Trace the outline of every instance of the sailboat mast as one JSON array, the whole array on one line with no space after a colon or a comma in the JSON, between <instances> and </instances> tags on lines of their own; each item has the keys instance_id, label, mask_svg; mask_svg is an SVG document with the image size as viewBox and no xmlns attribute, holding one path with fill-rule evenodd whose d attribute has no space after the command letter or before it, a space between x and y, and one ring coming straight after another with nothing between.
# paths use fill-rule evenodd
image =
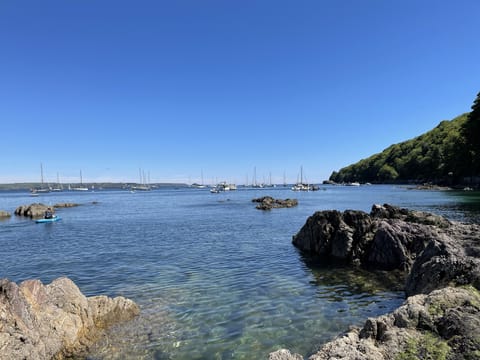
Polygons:
<instances>
[{"instance_id":1,"label":"sailboat mast","mask_svg":"<svg viewBox=\"0 0 480 360\"><path fill-rule=\"evenodd\" d=\"M43 189L44 180L43 169L43 165L42 163L40 164L41 170L41 186Z\"/></svg>"}]
</instances>

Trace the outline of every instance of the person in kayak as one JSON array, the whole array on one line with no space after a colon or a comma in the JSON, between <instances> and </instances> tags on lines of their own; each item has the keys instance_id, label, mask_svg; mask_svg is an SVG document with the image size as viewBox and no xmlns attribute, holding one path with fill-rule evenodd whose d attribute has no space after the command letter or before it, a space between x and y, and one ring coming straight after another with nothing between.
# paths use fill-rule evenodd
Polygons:
<instances>
[{"instance_id":1,"label":"person in kayak","mask_svg":"<svg viewBox=\"0 0 480 360\"><path fill-rule=\"evenodd\" d=\"M52 219L53 217L53 213L50 207L49 206L45 212L44 218L47 219Z\"/></svg>"}]
</instances>

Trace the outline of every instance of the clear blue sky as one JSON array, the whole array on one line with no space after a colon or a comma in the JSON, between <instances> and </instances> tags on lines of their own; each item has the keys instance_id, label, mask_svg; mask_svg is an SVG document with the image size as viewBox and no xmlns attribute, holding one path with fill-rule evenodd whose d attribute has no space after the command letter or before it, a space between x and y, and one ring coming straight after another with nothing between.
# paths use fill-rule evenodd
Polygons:
<instances>
[{"instance_id":1,"label":"clear blue sky","mask_svg":"<svg viewBox=\"0 0 480 360\"><path fill-rule=\"evenodd\" d=\"M0 182L39 181L42 162L46 180L55 181L58 172L63 182L78 181L81 169L84 181L137 181L140 167L156 182L199 182L202 171L206 182L225 180L243 184L256 166L257 181L268 180L270 172L275 182L296 181L301 165L309 181L323 181L334 171L380 151L391 144L407 140L435 127L439 122L469 111L480 87L479 0L316 0L302 1L264 0L183 0L173 1L151 0L2 0L0 4Z\"/></svg>"}]
</instances>

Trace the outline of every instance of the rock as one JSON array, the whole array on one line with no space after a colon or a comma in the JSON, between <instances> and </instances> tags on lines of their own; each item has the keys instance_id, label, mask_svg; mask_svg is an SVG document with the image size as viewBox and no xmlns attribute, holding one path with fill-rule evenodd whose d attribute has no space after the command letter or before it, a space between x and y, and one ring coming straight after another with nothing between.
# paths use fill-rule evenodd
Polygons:
<instances>
[{"instance_id":1,"label":"rock","mask_svg":"<svg viewBox=\"0 0 480 360\"><path fill-rule=\"evenodd\" d=\"M285 349L280 349L280 350L273 352L269 354L269 360L303 360L303 358L301 355L294 353L292 354L289 350Z\"/></svg>"},{"instance_id":2,"label":"rock","mask_svg":"<svg viewBox=\"0 0 480 360\"><path fill-rule=\"evenodd\" d=\"M19 285L6 279L0 280L0 343L1 347L0 358L4 359L1 354L8 354L8 358L29 359L60 359L73 356L84 352L102 335L102 331L107 327L118 322L129 320L139 313L138 307L133 301L120 297L113 299L101 296L88 298L83 295L75 284L69 278L60 278L47 285L43 285L39 280L26 280Z\"/></svg>"},{"instance_id":3,"label":"rock","mask_svg":"<svg viewBox=\"0 0 480 360\"><path fill-rule=\"evenodd\" d=\"M366 268L402 270L407 276L405 290L408 297L404 304L392 313L367 320L361 329L354 328L323 346L310 360L342 359L346 360L361 359L385 360L396 359L469 359L480 358L480 337L477 332L480 327L480 226L475 224L465 224L449 221L437 215L394 207L387 205L374 205L370 214L349 210L342 213L337 211L321 211L311 216L293 239L293 244L303 251Z\"/></svg>"},{"instance_id":4,"label":"rock","mask_svg":"<svg viewBox=\"0 0 480 360\"><path fill-rule=\"evenodd\" d=\"M341 359L345 360L364 359L384 360L391 359L476 359L480 353L480 338L477 333L480 326L480 293L472 287L460 288L447 287L440 290L436 290L428 295L418 295L410 297L396 310L392 313L375 318L368 319L360 330L355 328L326 344L316 353L308 358L310 360Z\"/></svg>"},{"instance_id":5,"label":"rock","mask_svg":"<svg viewBox=\"0 0 480 360\"><path fill-rule=\"evenodd\" d=\"M9 212L2 210L0 210L0 219L5 218L11 217L11 214Z\"/></svg>"},{"instance_id":6,"label":"rock","mask_svg":"<svg viewBox=\"0 0 480 360\"><path fill-rule=\"evenodd\" d=\"M54 208L66 208L79 206L79 204L75 203L58 203L54 205Z\"/></svg>"},{"instance_id":7,"label":"rock","mask_svg":"<svg viewBox=\"0 0 480 360\"><path fill-rule=\"evenodd\" d=\"M295 199L284 199L286 200L279 199L275 199L269 196L265 196L263 197L255 199L252 199L252 202L256 202L261 203L256 206L257 209L264 210L270 210L273 208L288 208L293 207L298 205L298 201Z\"/></svg>"},{"instance_id":8,"label":"rock","mask_svg":"<svg viewBox=\"0 0 480 360\"><path fill-rule=\"evenodd\" d=\"M342 213L337 211L325 211L317 212L308 219L305 224L293 238L292 243L303 251L349 264L361 266L368 269L401 270L407 275L406 292L408 296L420 293L424 293L453 284L460 285L471 284L480 289L480 244L477 239L480 232L479 225L455 223L436 215L394 207L390 205L374 205L370 214L359 211L348 210Z\"/></svg>"},{"instance_id":9,"label":"rock","mask_svg":"<svg viewBox=\"0 0 480 360\"><path fill-rule=\"evenodd\" d=\"M32 218L36 218L43 217L45 213L45 211L49 208L53 209L53 207L52 206L48 206L40 203L32 203L34 204L20 206L14 211L15 215L28 217Z\"/></svg>"},{"instance_id":10,"label":"rock","mask_svg":"<svg viewBox=\"0 0 480 360\"><path fill-rule=\"evenodd\" d=\"M79 204L73 203L58 203L52 206L48 205L48 206L41 203L34 203L29 205L22 205L16 208L15 215L28 217L33 218L39 218L44 216L47 209L50 208L54 214L54 209L59 208L66 208L79 206Z\"/></svg>"}]
</instances>

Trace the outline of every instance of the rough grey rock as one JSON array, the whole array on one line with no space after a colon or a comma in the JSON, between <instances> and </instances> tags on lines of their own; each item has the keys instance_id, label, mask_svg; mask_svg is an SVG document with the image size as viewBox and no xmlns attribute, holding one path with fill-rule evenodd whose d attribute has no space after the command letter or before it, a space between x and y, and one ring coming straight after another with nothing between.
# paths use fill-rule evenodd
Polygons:
<instances>
[{"instance_id":1,"label":"rough grey rock","mask_svg":"<svg viewBox=\"0 0 480 360\"><path fill-rule=\"evenodd\" d=\"M79 206L79 204L75 203L58 203L54 205L54 208L66 208Z\"/></svg>"},{"instance_id":2,"label":"rough grey rock","mask_svg":"<svg viewBox=\"0 0 480 360\"><path fill-rule=\"evenodd\" d=\"M69 278L60 278L47 285L43 285L39 280L26 280L19 285L6 279L0 280L0 359L60 359L84 352L94 342L100 337L104 329L112 324L130 319L139 314L139 307L132 301L119 296L113 299L102 296L86 298Z\"/></svg>"},{"instance_id":3,"label":"rough grey rock","mask_svg":"<svg viewBox=\"0 0 480 360\"><path fill-rule=\"evenodd\" d=\"M39 203L32 203L34 204L26 205L22 205L16 208L15 212L15 215L28 217L32 218L36 218L43 217L47 209L50 208L54 211L53 206L49 206Z\"/></svg>"},{"instance_id":4,"label":"rough grey rock","mask_svg":"<svg viewBox=\"0 0 480 360\"><path fill-rule=\"evenodd\" d=\"M291 353L289 350L285 349L280 349L280 350L273 352L269 354L269 360L303 360L303 357L300 355L295 353Z\"/></svg>"},{"instance_id":5,"label":"rough grey rock","mask_svg":"<svg viewBox=\"0 0 480 360\"><path fill-rule=\"evenodd\" d=\"M252 202L256 202L259 203L256 207L257 209L264 210L270 210L273 208L288 208L293 207L298 205L298 200L294 199L275 199L269 196L265 196L263 197L255 199L252 199Z\"/></svg>"},{"instance_id":6,"label":"rough grey rock","mask_svg":"<svg viewBox=\"0 0 480 360\"><path fill-rule=\"evenodd\" d=\"M480 241L478 240L480 229L479 225L451 222L439 216L423 212L413 211L388 205L374 205L370 214L360 211L348 210L342 213L337 211L325 211L317 212L308 219L305 224L293 238L293 244L301 250L312 254L335 259L350 264L370 268L386 270L400 270L408 274L406 285L407 296L427 292L453 284L460 285L471 284L480 289Z\"/></svg>"},{"instance_id":7,"label":"rough grey rock","mask_svg":"<svg viewBox=\"0 0 480 360\"><path fill-rule=\"evenodd\" d=\"M480 359L480 337L477 332L480 327L480 225L452 222L433 214L403 209L388 205L374 205L370 214L349 210L342 213L335 211L321 211L311 216L293 240L294 245L304 251L366 268L397 269L408 274L405 286L407 298L404 304L392 313L367 320L361 329L354 328L324 346L308 360L342 359L347 360L383 360L424 358L429 359Z\"/></svg>"},{"instance_id":8,"label":"rough grey rock","mask_svg":"<svg viewBox=\"0 0 480 360\"><path fill-rule=\"evenodd\" d=\"M396 310L392 313L375 318L369 318L361 329L355 328L326 344L315 354L309 357L309 360L341 359L346 360L361 359L380 360L408 358L442 359L475 359L480 355L480 337L477 332L480 327L480 293L474 287L458 288L447 287L442 289L433 291L428 295L423 294L410 297Z\"/></svg>"},{"instance_id":9,"label":"rough grey rock","mask_svg":"<svg viewBox=\"0 0 480 360\"><path fill-rule=\"evenodd\" d=\"M43 217L46 211L49 207L53 212L57 208L67 208L79 206L79 204L73 203L58 203L52 206L51 205L47 205L40 203L33 203L28 205L22 205L16 208L14 214L19 216L23 216L32 218L36 218Z\"/></svg>"}]
</instances>

